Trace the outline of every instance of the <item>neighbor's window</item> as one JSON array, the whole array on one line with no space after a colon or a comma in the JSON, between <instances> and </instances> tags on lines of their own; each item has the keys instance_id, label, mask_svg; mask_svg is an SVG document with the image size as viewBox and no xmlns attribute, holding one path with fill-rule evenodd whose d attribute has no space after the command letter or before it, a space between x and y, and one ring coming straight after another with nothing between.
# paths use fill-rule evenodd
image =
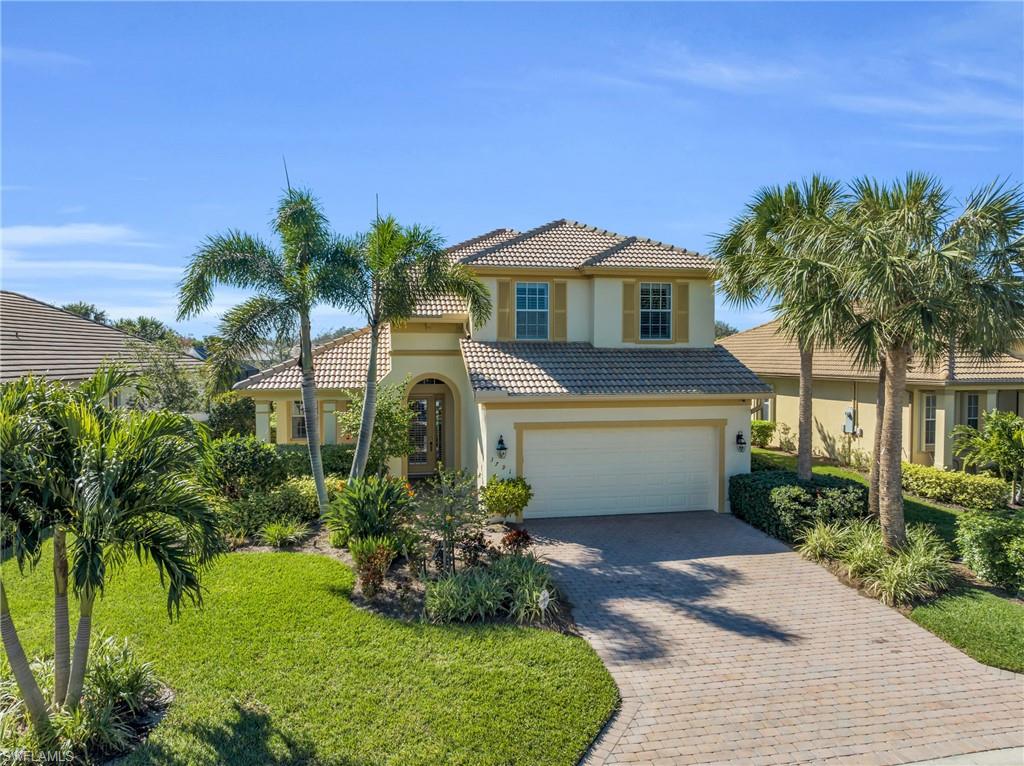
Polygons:
<instances>
[{"instance_id":1,"label":"neighbor's window","mask_svg":"<svg viewBox=\"0 0 1024 766\"><path fill-rule=\"evenodd\" d=\"M671 283L640 283L640 340L670 340L672 336L671 319L671 302L672 298Z\"/></svg>"},{"instance_id":2,"label":"neighbor's window","mask_svg":"<svg viewBox=\"0 0 1024 766\"><path fill-rule=\"evenodd\" d=\"M518 282L516 286L516 338L522 340L548 340L548 316L549 300L547 283Z\"/></svg>"},{"instance_id":3,"label":"neighbor's window","mask_svg":"<svg viewBox=\"0 0 1024 766\"><path fill-rule=\"evenodd\" d=\"M297 440L306 438L306 426L302 402L297 401L292 403L291 430L291 438Z\"/></svg>"},{"instance_id":4,"label":"neighbor's window","mask_svg":"<svg viewBox=\"0 0 1024 766\"><path fill-rule=\"evenodd\" d=\"M970 427L978 429L980 424L980 394L966 394L966 424Z\"/></svg>"},{"instance_id":5,"label":"neighbor's window","mask_svg":"<svg viewBox=\"0 0 1024 766\"><path fill-rule=\"evenodd\" d=\"M926 448L934 446L936 434L936 394L924 394L923 426L924 436L923 442Z\"/></svg>"}]
</instances>

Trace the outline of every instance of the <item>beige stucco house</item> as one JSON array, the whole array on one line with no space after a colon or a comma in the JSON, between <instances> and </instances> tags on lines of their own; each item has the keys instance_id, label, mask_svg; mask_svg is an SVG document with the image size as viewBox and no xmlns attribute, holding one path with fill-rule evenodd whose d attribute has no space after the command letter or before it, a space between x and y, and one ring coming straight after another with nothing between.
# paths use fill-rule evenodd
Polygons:
<instances>
[{"instance_id":1,"label":"beige stucco house","mask_svg":"<svg viewBox=\"0 0 1024 766\"><path fill-rule=\"evenodd\" d=\"M965 354L954 354L932 369L912 365L907 380L908 396L903 405L903 457L911 462L952 468L956 466L952 433L955 424L981 425L985 412L995 409L1012 411L1024 416L1024 356L1016 352L985 361ZM835 458L846 445L869 454L873 449L878 369L858 369L849 354L839 350L815 350L813 365L813 413L815 428L813 439L815 454ZM778 319L718 341L772 387L774 396L754 402L754 416L790 426L795 436L798 419L799 351L795 342L779 333Z\"/></svg>"},{"instance_id":2,"label":"beige stucco house","mask_svg":"<svg viewBox=\"0 0 1024 766\"><path fill-rule=\"evenodd\" d=\"M468 266L489 287L496 307L490 320L474 327L461 300L447 299L421 306L412 320L383 332L379 373L382 383L405 383L415 420L412 430L415 453L392 466L393 472L412 477L431 475L441 464L474 472L482 484L491 476L525 476L536 492L526 516L580 515L713 509L727 511L726 477L749 470L749 414L752 400L770 394L767 386L723 348L715 346L712 261L696 253L642 238L628 237L560 219L525 233L498 229L449 248L450 257ZM318 347L313 354L323 441L338 441L335 414L347 405L347 391L363 386L369 351L368 332L361 330ZM299 401L299 371L293 359L236 384L236 388L256 401L258 436L270 440L270 413L275 410L278 443L303 443L305 436Z\"/></svg>"}]
</instances>

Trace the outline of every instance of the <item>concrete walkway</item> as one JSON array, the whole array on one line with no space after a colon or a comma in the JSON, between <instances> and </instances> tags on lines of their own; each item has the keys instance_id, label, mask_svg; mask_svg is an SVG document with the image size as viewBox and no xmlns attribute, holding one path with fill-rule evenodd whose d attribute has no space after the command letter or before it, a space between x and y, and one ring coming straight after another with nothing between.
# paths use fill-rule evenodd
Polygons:
<instances>
[{"instance_id":1,"label":"concrete walkway","mask_svg":"<svg viewBox=\"0 0 1024 766\"><path fill-rule=\"evenodd\" d=\"M900 764L1024 745L1024 677L977 663L896 612L841 584L831 573L730 516L704 512L528 521L528 525L573 605L576 621L618 682L623 706L584 760L586 764L646 763L651 764Z\"/></svg>"}]
</instances>

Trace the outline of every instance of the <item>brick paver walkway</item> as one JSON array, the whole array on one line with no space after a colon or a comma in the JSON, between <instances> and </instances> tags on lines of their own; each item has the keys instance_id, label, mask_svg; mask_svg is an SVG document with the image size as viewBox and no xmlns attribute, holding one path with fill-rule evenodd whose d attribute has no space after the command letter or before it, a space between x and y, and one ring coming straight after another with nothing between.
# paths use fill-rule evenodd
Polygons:
<instances>
[{"instance_id":1,"label":"brick paver walkway","mask_svg":"<svg viewBox=\"0 0 1024 766\"><path fill-rule=\"evenodd\" d=\"M1024 744L1024 677L978 664L896 612L844 586L824 568L803 560L789 548L731 517L707 512L530 521L529 530L543 539L539 550L551 563L572 604L579 627L607 665L622 691L623 707L585 757L585 764L642 763L673 764L896 764Z\"/></svg>"}]
</instances>

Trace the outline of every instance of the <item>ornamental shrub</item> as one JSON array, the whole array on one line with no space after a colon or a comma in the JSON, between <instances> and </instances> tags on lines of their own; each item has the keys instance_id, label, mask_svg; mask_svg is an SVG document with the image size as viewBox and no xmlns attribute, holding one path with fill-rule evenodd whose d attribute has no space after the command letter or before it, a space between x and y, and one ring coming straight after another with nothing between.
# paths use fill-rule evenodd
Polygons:
<instances>
[{"instance_id":1,"label":"ornamental shrub","mask_svg":"<svg viewBox=\"0 0 1024 766\"><path fill-rule=\"evenodd\" d=\"M754 446L763 448L768 447L775 433L776 425L773 421L759 420L753 420L751 424L751 441Z\"/></svg>"},{"instance_id":2,"label":"ornamental shrub","mask_svg":"<svg viewBox=\"0 0 1024 766\"><path fill-rule=\"evenodd\" d=\"M411 492L406 482L392 477L371 476L349 481L346 487L330 505L324 518L330 530L345 530L349 536L362 538L374 536L395 535L408 519L411 503Z\"/></svg>"},{"instance_id":3,"label":"ornamental shrub","mask_svg":"<svg viewBox=\"0 0 1024 766\"><path fill-rule=\"evenodd\" d=\"M308 447L299 443L294 445L277 445L276 449L282 462L284 473L289 477L311 477L312 473ZM350 472L354 451L354 445L346 444L323 444L321 448L321 458L325 474L335 474L341 476L347 476Z\"/></svg>"},{"instance_id":4,"label":"ornamental shrub","mask_svg":"<svg viewBox=\"0 0 1024 766\"><path fill-rule=\"evenodd\" d=\"M349 550L354 562L357 576L361 588L366 598L373 598L381 586L390 567L397 554L397 543L391 536L351 537L348 542Z\"/></svg>"},{"instance_id":5,"label":"ornamental shrub","mask_svg":"<svg viewBox=\"0 0 1024 766\"><path fill-rule=\"evenodd\" d=\"M219 511L222 526L229 535L240 537L250 537L256 534L268 524L290 520L310 523L319 516L319 506L315 485L312 479L288 479L278 486L266 491L251 493L245 497L222 504Z\"/></svg>"},{"instance_id":6,"label":"ornamental shrub","mask_svg":"<svg viewBox=\"0 0 1024 766\"><path fill-rule=\"evenodd\" d=\"M878 568L865 574L863 578L866 591L887 605L908 604L928 598L944 591L952 580L951 557L949 549L930 526L914 524L907 528L907 545L893 553L886 555Z\"/></svg>"},{"instance_id":7,"label":"ornamental shrub","mask_svg":"<svg viewBox=\"0 0 1024 766\"><path fill-rule=\"evenodd\" d=\"M763 454L752 452L750 456L750 468L751 472L764 471L770 471L779 470L778 464L769 457Z\"/></svg>"},{"instance_id":8,"label":"ornamental shrub","mask_svg":"<svg viewBox=\"0 0 1024 766\"><path fill-rule=\"evenodd\" d=\"M283 519L283 520L271 522L263 526L258 533L258 538L264 544L276 548L286 548L299 544L309 531L309 524L293 519Z\"/></svg>"},{"instance_id":9,"label":"ornamental shrub","mask_svg":"<svg viewBox=\"0 0 1024 766\"><path fill-rule=\"evenodd\" d=\"M1007 512L991 513L971 511L957 517L956 544L964 564L986 581L1015 592L1024 588L1024 512Z\"/></svg>"},{"instance_id":10,"label":"ornamental shrub","mask_svg":"<svg viewBox=\"0 0 1024 766\"><path fill-rule=\"evenodd\" d=\"M211 441L200 470L201 478L205 484L223 496L233 500L253 492L267 490L284 480L286 476L282 462L274 446L260 441L254 436L231 435Z\"/></svg>"},{"instance_id":11,"label":"ornamental shrub","mask_svg":"<svg viewBox=\"0 0 1024 766\"><path fill-rule=\"evenodd\" d=\"M523 477L507 478L491 477L480 492L480 500L490 515L496 517L514 517L518 520L522 520L523 513L533 496L532 488Z\"/></svg>"},{"instance_id":12,"label":"ornamental shrub","mask_svg":"<svg viewBox=\"0 0 1024 766\"><path fill-rule=\"evenodd\" d=\"M1006 509L1010 497L1010 485L1001 479L989 476L970 474L960 471L951 471L935 467L904 463L902 467L902 487L904 491L922 497L963 506L967 508L991 511Z\"/></svg>"},{"instance_id":13,"label":"ornamental shrub","mask_svg":"<svg viewBox=\"0 0 1024 766\"><path fill-rule=\"evenodd\" d=\"M255 403L253 399L241 395L236 392L230 391L212 397L209 408L209 416L207 424L215 438L221 438L230 435L246 436L255 434Z\"/></svg>"},{"instance_id":14,"label":"ornamental shrub","mask_svg":"<svg viewBox=\"0 0 1024 766\"><path fill-rule=\"evenodd\" d=\"M509 614L517 623L544 622L552 618L559 609L558 594L547 566L531 554L512 554L498 559L488 568L477 568L462 570L427 583L425 602L426 615L434 622L463 622L493 618L502 612Z\"/></svg>"}]
</instances>

